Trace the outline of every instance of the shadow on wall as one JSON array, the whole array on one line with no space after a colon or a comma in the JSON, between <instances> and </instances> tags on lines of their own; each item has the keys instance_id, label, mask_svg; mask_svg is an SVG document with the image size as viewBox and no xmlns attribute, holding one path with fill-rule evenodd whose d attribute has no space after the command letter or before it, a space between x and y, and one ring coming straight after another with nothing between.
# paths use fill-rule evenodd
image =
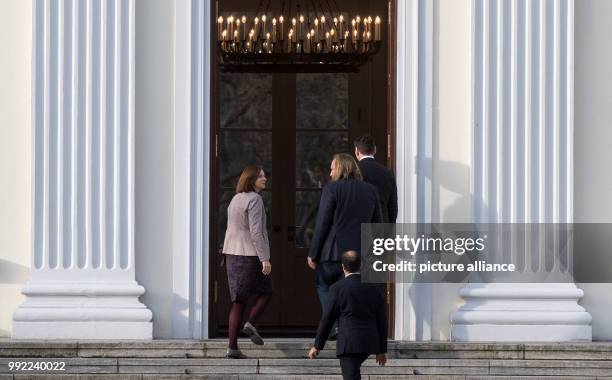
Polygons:
<instances>
[{"instance_id":1,"label":"shadow on wall","mask_svg":"<svg viewBox=\"0 0 612 380\"><path fill-rule=\"evenodd\" d=\"M435 167L436 181L432 178L427 178L433 183L438 185L439 189L435 189L440 197L439 190L444 189L458 196L456 200L450 205L446 206L440 214L440 221L453 223L458 222L470 222L469 208L472 200L470 198L470 167L462 163L442 160L436 160L434 164L430 158L424 158L425 166ZM433 199L439 203L440 199ZM481 208L485 207L484 203Z\"/></svg>"},{"instance_id":2,"label":"shadow on wall","mask_svg":"<svg viewBox=\"0 0 612 380\"><path fill-rule=\"evenodd\" d=\"M498 220L497 210L491 210L488 204L484 202L482 198L477 198L470 192L470 184L471 168L467 165L460 162L435 159L428 157L419 157L420 165L433 168L431 172L422 173L423 176L433 184L432 204L433 210L432 221L447 223L472 223L470 209L478 210L488 220L494 221ZM451 316L465 301L459 296L458 291L466 284L454 283L438 283L432 290L431 296L435 299L431 306L432 310L431 323L431 340L451 340ZM418 293L420 284L412 284L414 293ZM454 198L451 202L442 202L442 197L449 199L449 195ZM427 326L419 326L418 329L424 330Z\"/></svg>"},{"instance_id":3,"label":"shadow on wall","mask_svg":"<svg viewBox=\"0 0 612 380\"><path fill-rule=\"evenodd\" d=\"M0 258L0 283L5 284L21 284L25 283L28 277L29 273L29 267L18 264Z\"/></svg>"},{"instance_id":4,"label":"shadow on wall","mask_svg":"<svg viewBox=\"0 0 612 380\"><path fill-rule=\"evenodd\" d=\"M494 223L499 222L499 215L497 211L491 208L484 202L482 198L478 199L470 192L470 167L464 164L452 161L438 160L434 163L431 158L421 158L423 166L435 167L435 174L427 173L423 173L426 178L439 187L459 196L453 203L444 208L440 221L446 223ZM480 217L475 216L476 220L470 220L470 209L476 211L485 217ZM433 174L437 177L434 183ZM439 201L439 198L432 201Z\"/></svg>"},{"instance_id":5,"label":"shadow on wall","mask_svg":"<svg viewBox=\"0 0 612 380\"><path fill-rule=\"evenodd\" d=\"M174 293L173 296L173 307L172 324L172 328L173 338L179 338L175 335L178 335L178 331L180 329L182 333L190 330L189 305L189 300ZM180 336L180 338L188 338L192 338L192 336ZM201 307L201 305L197 305L197 307Z\"/></svg>"}]
</instances>

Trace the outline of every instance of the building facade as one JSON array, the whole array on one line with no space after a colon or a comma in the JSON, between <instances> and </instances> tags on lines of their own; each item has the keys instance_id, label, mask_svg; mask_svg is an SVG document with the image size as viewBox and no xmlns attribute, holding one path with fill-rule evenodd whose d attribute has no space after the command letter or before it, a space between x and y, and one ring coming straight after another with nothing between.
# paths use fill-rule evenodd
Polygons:
<instances>
[{"instance_id":1,"label":"building facade","mask_svg":"<svg viewBox=\"0 0 612 380\"><path fill-rule=\"evenodd\" d=\"M2 47L9 57L1 62L2 186L0 190L4 218L2 229L0 285L5 296L0 313L0 333L17 338L104 338L108 339L205 338L217 334L214 316L220 290L212 269L216 255L213 241L219 220L215 217L215 158L220 147L214 129L217 82L212 74L211 24L215 18L211 2L200 0L150 0L100 1L37 0L2 4ZM612 50L605 38L612 30L605 17L612 9L608 0L576 1L412 0L388 4L396 32L390 80L395 105L386 150L398 181L400 222L608 222L612 204L608 196L612 183L605 174L612 161L608 148L611 137ZM607 284L536 284L522 285L398 284L392 291L393 335L398 340L522 341L583 341L611 339L612 327L604 312L612 303Z\"/></svg>"}]
</instances>

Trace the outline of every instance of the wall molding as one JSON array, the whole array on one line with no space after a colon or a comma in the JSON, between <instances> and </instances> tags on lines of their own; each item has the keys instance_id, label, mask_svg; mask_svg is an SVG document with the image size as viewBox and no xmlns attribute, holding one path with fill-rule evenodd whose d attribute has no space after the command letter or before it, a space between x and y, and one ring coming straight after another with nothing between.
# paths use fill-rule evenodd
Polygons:
<instances>
[{"instance_id":1,"label":"wall molding","mask_svg":"<svg viewBox=\"0 0 612 380\"><path fill-rule=\"evenodd\" d=\"M172 337L202 339L209 337L208 325L209 293L209 216L210 140L210 56L209 52L211 9L210 0L175 0L175 30L174 159L174 206L173 281L174 299L172 323Z\"/></svg>"},{"instance_id":2,"label":"wall molding","mask_svg":"<svg viewBox=\"0 0 612 380\"><path fill-rule=\"evenodd\" d=\"M396 172L398 191L398 223L430 222L432 213L432 178L433 130L432 115L433 91L433 2L428 0L397 1L397 40L396 147ZM426 341L431 339L432 305L432 284L403 283L399 273L395 289L395 340Z\"/></svg>"}]
</instances>

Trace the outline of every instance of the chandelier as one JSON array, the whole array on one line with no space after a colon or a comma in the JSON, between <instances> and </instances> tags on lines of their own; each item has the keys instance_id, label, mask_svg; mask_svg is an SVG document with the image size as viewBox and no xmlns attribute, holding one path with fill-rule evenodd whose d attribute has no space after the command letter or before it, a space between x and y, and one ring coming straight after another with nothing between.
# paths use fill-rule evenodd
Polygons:
<instances>
[{"instance_id":1,"label":"chandelier","mask_svg":"<svg viewBox=\"0 0 612 380\"><path fill-rule=\"evenodd\" d=\"M340 10L335 0L332 0L335 11L327 0L327 9L315 6L314 0L307 1L302 8L298 2L293 10L290 4L287 10L283 1L277 12L271 11L271 0L264 6L261 0L256 12L250 18L243 14L237 15L231 14L219 15L216 21L219 62L222 71L227 72L354 72L359 70L359 66L369 61L381 49L381 17L351 15Z\"/></svg>"}]
</instances>

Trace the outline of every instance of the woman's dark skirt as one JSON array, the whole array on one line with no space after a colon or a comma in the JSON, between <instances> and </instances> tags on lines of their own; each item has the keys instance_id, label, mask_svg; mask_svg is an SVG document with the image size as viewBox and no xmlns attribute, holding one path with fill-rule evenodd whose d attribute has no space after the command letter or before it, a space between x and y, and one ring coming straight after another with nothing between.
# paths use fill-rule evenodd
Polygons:
<instances>
[{"instance_id":1,"label":"woman's dark skirt","mask_svg":"<svg viewBox=\"0 0 612 380\"><path fill-rule=\"evenodd\" d=\"M225 255L225 259L231 302L237 302L246 303L250 297L265 294L271 294L273 290L271 275L264 275L262 272L262 264L257 256L249 256Z\"/></svg>"}]
</instances>

